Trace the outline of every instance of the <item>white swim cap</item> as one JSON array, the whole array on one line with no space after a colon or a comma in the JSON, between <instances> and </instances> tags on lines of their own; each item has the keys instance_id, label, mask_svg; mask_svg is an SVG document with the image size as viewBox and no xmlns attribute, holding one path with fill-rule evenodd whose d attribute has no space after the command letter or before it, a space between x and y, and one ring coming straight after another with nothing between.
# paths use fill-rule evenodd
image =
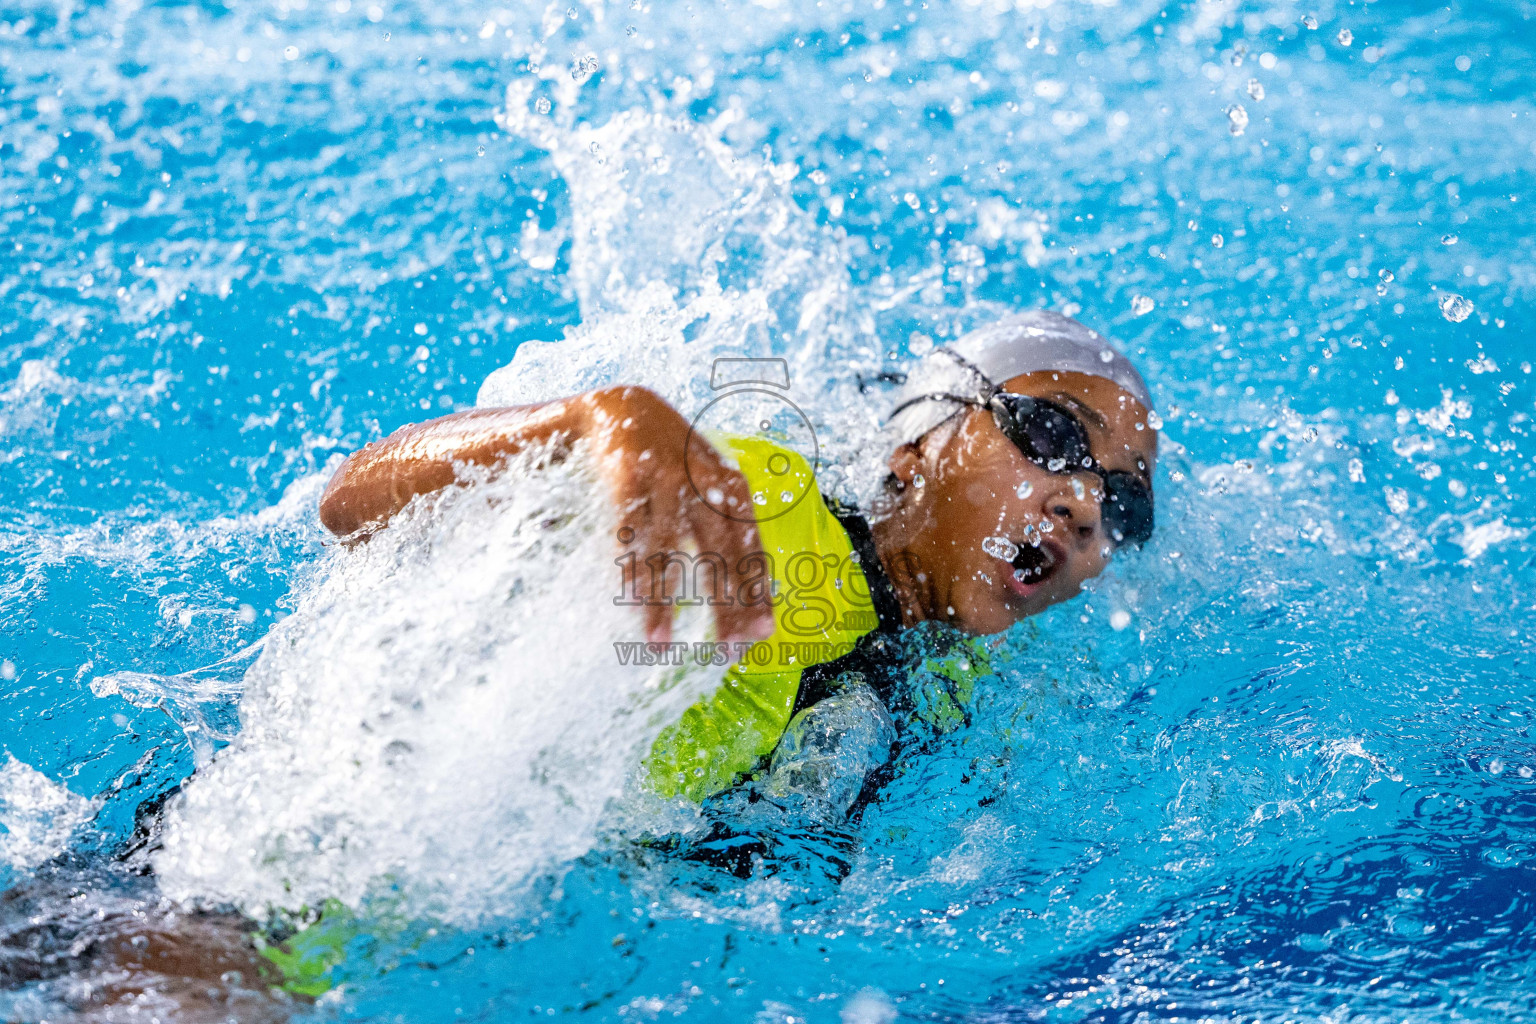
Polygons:
<instances>
[{"instance_id":1,"label":"white swim cap","mask_svg":"<svg viewBox=\"0 0 1536 1024\"><path fill-rule=\"evenodd\" d=\"M1005 381L1018 375L1040 371L1069 371L1100 377L1113 382L1151 411L1153 407L1148 387L1134 366L1108 339L1074 319L1052 311L1041 309L1012 315L971 332L925 357L909 374L898 395L890 426L904 443L916 440L960 411L967 403L948 396L984 404Z\"/></svg>"}]
</instances>

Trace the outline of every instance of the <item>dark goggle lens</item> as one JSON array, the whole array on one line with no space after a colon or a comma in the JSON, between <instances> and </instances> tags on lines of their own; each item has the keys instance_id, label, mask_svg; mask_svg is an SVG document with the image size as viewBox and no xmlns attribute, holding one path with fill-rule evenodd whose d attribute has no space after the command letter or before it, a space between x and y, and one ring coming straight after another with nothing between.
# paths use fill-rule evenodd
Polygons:
<instances>
[{"instance_id":1,"label":"dark goggle lens","mask_svg":"<svg viewBox=\"0 0 1536 1024\"><path fill-rule=\"evenodd\" d=\"M1023 396L999 395L1004 415L998 416L1005 433L1029 459L1055 471L1069 466L1075 469L1087 465L1092 458L1086 430L1074 415L1051 402ZM1050 467L1049 462L1063 459L1064 466Z\"/></svg>"},{"instance_id":2,"label":"dark goggle lens","mask_svg":"<svg viewBox=\"0 0 1536 1024\"><path fill-rule=\"evenodd\" d=\"M1124 471L1103 472L1093 459L1086 429L1072 413L1050 401L1017 395L1001 394L994 399L1002 407L997 418L1006 436L1031 460L1053 472L1068 471L1090 468L1099 473L1104 482L1101 515L1104 529L1116 545L1141 544L1150 539L1154 526L1153 493L1139 477Z\"/></svg>"},{"instance_id":3,"label":"dark goggle lens","mask_svg":"<svg viewBox=\"0 0 1536 1024\"><path fill-rule=\"evenodd\" d=\"M1105 493L1101 504L1101 515L1104 529L1117 545L1145 543L1152 536L1154 525L1154 507L1152 492L1139 478L1125 471L1111 471L1103 475Z\"/></svg>"}]
</instances>

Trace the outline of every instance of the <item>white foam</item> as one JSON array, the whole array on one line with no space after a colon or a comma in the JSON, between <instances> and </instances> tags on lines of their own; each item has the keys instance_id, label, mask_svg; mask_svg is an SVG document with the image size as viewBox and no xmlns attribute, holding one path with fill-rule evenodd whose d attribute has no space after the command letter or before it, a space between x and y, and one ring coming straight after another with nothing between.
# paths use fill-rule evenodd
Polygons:
<instances>
[{"instance_id":1,"label":"white foam","mask_svg":"<svg viewBox=\"0 0 1536 1024\"><path fill-rule=\"evenodd\" d=\"M245 680L240 735L193 779L169 815L164 847L155 862L164 890L176 898L225 900L253 912L338 899L353 906L386 889L411 912L459 923L515 912L527 887L591 848L607 804L622 794L649 743L686 705L718 683L720 670L641 668L619 664L612 642L640 638L638 620L612 600L620 590L607 505L590 500L594 482L570 463L532 474L521 469L417 501L367 544L334 552L292 616L274 628Z\"/></svg>"},{"instance_id":2,"label":"white foam","mask_svg":"<svg viewBox=\"0 0 1536 1024\"><path fill-rule=\"evenodd\" d=\"M74 793L30 766L7 754L4 764L0 764L0 825L5 829L0 834L0 863L14 870L26 870L62 853L75 829L91 817L94 808L91 801Z\"/></svg>"},{"instance_id":3,"label":"white foam","mask_svg":"<svg viewBox=\"0 0 1536 1024\"><path fill-rule=\"evenodd\" d=\"M1462 533L1455 539L1455 543L1462 548L1466 559L1470 561L1483 555L1491 546L1513 540L1522 540L1529 534L1529 530L1509 526L1501 515L1487 522L1475 525L1470 522L1468 517L1462 518Z\"/></svg>"},{"instance_id":4,"label":"white foam","mask_svg":"<svg viewBox=\"0 0 1536 1024\"><path fill-rule=\"evenodd\" d=\"M836 465L822 480L824 490L847 483L844 498L867 498L882 475L879 409L857 391L857 377L880 369L881 353L871 310L856 307L846 243L794 203L787 187L798 169L738 152L723 142L716 127L639 109L623 110L598 126L572 120L570 100L560 103L555 118L533 113L531 81L521 78L509 87L500 126L547 150L570 193L570 277L582 309L582 324L559 339L524 342L509 365L487 377L476 400L480 406L524 404L618 383L650 386L690 417L716 396L710 372L717 357L777 357L786 360L791 384L784 397L812 417L825 461ZM552 77L559 90L574 89L567 78Z\"/></svg>"}]
</instances>

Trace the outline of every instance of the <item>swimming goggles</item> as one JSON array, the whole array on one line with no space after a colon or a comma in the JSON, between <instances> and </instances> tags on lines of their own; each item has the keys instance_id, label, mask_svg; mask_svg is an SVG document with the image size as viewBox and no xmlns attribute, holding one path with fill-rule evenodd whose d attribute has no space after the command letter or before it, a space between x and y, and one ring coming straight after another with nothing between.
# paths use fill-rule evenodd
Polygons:
<instances>
[{"instance_id":1,"label":"swimming goggles","mask_svg":"<svg viewBox=\"0 0 1536 1024\"><path fill-rule=\"evenodd\" d=\"M948 350L941 350L985 382L977 397L969 398L947 393L928 394L906 401L892 411L893 415L914 404L929 400L950 401L991 411L1000 430L1028 460L1052 473L1092 472L1102 480L1101 519L1106 532L1117 546L1144 543L1152 536L1154 525L1154 504L1151 489L1140 477L1127 471L1106 469L1093 457L1088 432L1081 419L1065 407L1050 400L1003 391L964 358Z\"/></svg>"}]
</instances>

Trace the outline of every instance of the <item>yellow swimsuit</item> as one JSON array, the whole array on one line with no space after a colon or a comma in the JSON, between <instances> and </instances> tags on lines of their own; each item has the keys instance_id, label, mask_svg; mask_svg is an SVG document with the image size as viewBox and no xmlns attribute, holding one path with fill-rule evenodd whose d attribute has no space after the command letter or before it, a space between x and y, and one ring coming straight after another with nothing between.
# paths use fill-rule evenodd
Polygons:
<instances>
[{"instance_id":1,"label":"yellow swimsuit","mask_svg":"<svg viewBox=\"0 0 1536 1024\"><path fill-rule=\"evenodd\" d=\"M737 464L765 512L758 525L772 583L776 629L772 636L749 649L727 672L718 692L686 710L679 722L663 731L645 762L653 789L665 796L684 796L696 801L728 787L774 749L793 715L804 669L850 654L857 641L880 626L867 578L846 532L817 491L811 469L800 455L761 437L726 437L718 441ZM787 494L794 503L787 511L777 507Z\"/></svg>"}]
</instances>

